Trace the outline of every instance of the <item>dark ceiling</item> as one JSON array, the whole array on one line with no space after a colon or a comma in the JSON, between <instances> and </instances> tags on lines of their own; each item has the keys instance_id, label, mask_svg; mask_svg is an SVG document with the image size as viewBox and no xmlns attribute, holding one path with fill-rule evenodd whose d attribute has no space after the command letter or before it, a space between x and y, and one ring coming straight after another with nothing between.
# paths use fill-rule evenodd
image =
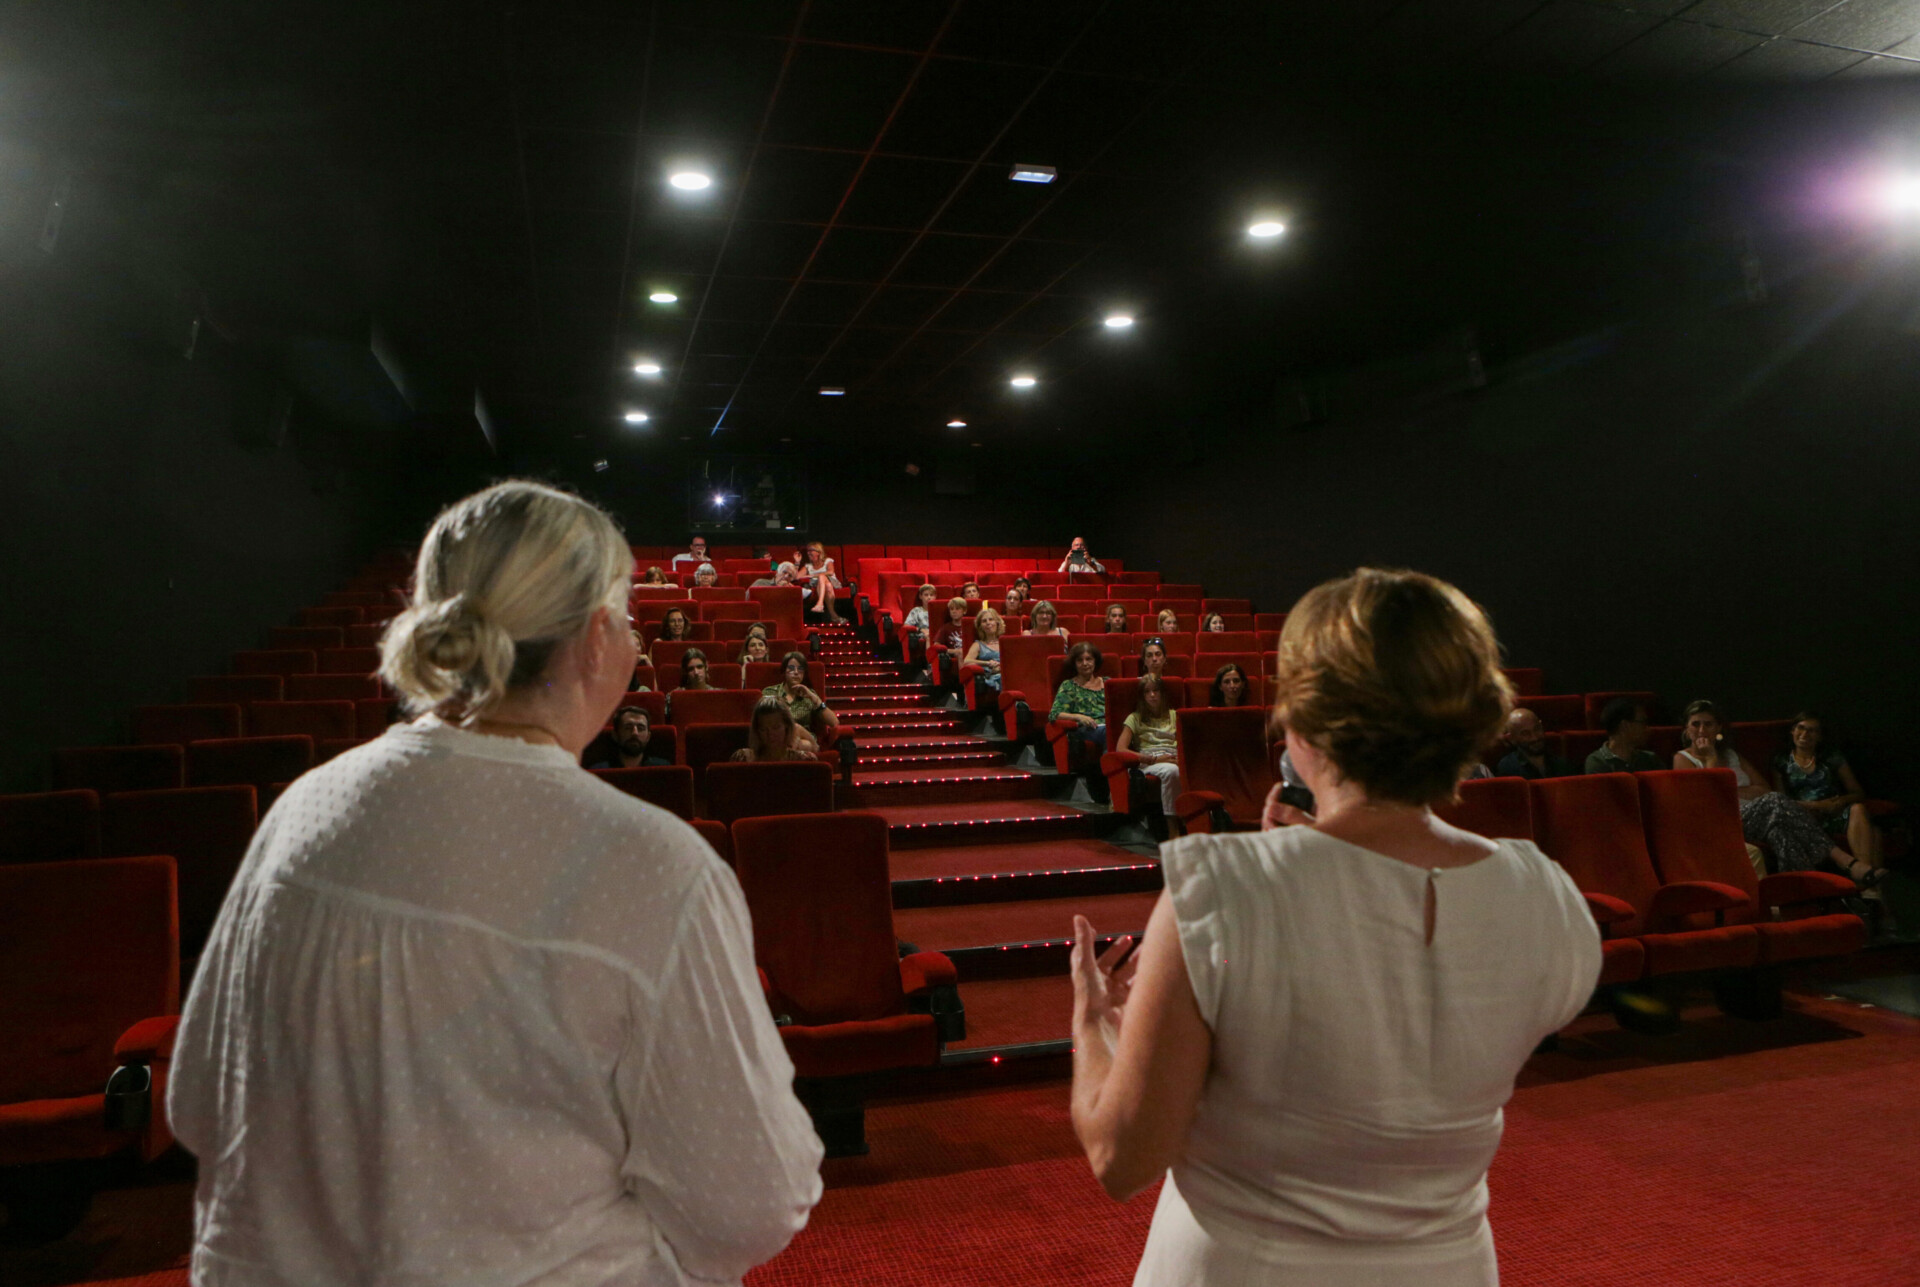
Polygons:
<instances>
[{"instance_id":1,"label":"dark ceiling","mask_svg":"<svg viewBox=\"0 0 1920 1287\"><path fill-rule=\"evenodd\" d=\"M1315 6L1146 0L935 0L349 5L188 3L136 6L68 1L17 14L0 43L0 130L78 154L120 202L114 236L167 244L224 334L262 342L307 332L353 334L375 316L451 385L478 384L514 451L695 442L731 449L810 441L953 440L944 423L965 418L969 439L1161 399L1208 363L1348 358L1385 339L1378 305L1419 256L1406 202L1384 181L1393 166L1444 187L1449 161L1420 172L1424 132L1487 84L1510 83L1537 97L1572 84L1691 93L1899 76L1920 70L1920 5L1884 0L1404 0ZM1397 302L1406 333L1464 320L1460 296ZM1292 221L1287 238L1256 246L1243 226L1265 210ZM710 171L715 186L691 197L663 181L682 163ZM1008 181L1014 162L1058 167L1050 187ZM1470 110L1444 136L1456 151L1475 128ZM1139 319L1124 333L1099 324L1110 308ZM641 356L664 367L657 380L632 374ZM1032 392L1008 388L1016 371L1039 377Z\"/></svg>"}]
</instances>

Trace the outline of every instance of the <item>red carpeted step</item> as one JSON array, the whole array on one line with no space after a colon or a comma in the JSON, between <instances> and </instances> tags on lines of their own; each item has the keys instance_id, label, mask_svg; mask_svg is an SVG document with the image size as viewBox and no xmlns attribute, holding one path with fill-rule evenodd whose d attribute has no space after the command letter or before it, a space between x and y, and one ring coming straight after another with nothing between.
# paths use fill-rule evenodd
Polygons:
<instances>
[{"instance_id":1,"label":"red carpeted step","mask_svg":"<svg viewBox=\"0 0 1920 1287\"><path fill-rule=\"evenodd\" d=\"M1094 868L1114 868L1148 864L1157 865L1157 860L1098 839L1076 838L1011 844L936 846L899 851L890 858L891 875L894 880L966 880L1035 872L1059 873Z\"/></svg>"},{"instance_id":2,"label":"red carpeted step","mask_svg":"<svg viewBox=\"0 0 1920 1287\"><path fill-rule=\"evenodd\" d=\"M1093 819L1080 810L1039 800L1022 800L954 806L950 804L885 806L870 810L889 820L891 847L895 849L964 844L993 844L1091 835Z\"/></svg>"},{"instance_id":3,"label":"red carpeted step","mask_svg":"<svg viewBox=\"0 0 1920 1287\"><path fill-rule=\"evenodd\" d=\"M941 767L982 766L1004 765L1006 758L1005 753L995 750L974 748L894 753L875 753L863 747L858 761L862 769L901 771Z\"/></svg>"},{"instance_id":4,"label":"red carpeted step","mask_svg":"<svg viewBox=\"0 0 1920 1287\"><path fill-rule=\"evenodd\" d=\"M827 700L837 713L844 711L879 710L926 707L932 702L931 694L923 692L915 694L857 694L835 693L830 688Z\"/></svg>"},{"instance_id":5,"label":"red carpeted step","mask_svg":"<svg viewBox=\"0 0 1920 1287\"><path fill-rule=\"evenodd\" d=\"M1035 798L1043 794L1042 782L1036 775L1001 764L947 767L890 769L882 767L856 769L852 784L841 786L839 796L843 808L861 808L905 804L954 805Z\"/></svg>"},{"instance_id":6,"label":"red carpeted step","mask_svg":"<svg viewBox=\"0 0 1920 1287\"><path fill-rule=\"evenodd\" d=\"M909 730L918 728L939 729L957 729L963 726L962 713L946 711L933 707L916 708L891 708L884 710L851 710L840 716L839 723L851 729L871 728L876 729Z\"/></svg>"},{"instance_id":7,"label":"red carpeted step","mask_svg":"<svg viewBox=\"0 0 1920 1287\"><path fill-rule=\"evenodd\" d=\"M929 730L925 731L876 732L864 737L860 743L863 761L869 748L879 755L896 754L927 753L978 750L988 747L986 740L976 735Z\"/></svg>"},{"instance_id":8,"label":"red carpeted step","mask_svg":"<svg viewBox=\"0 0 1920 1287\"><path fill-rule=\"evenodd\" d=\"M1071 1039L1072 982L1069 975L1057 974L1025 978L989 979L964 984L959 988L968 1030L965 1040L947 1045L947 1051L974 1050Z\"/></svg>"},{"instance_id":9,"label":"red carpeted step","mask_svg":"<svg viewBox=\"0 0 1920 1287\"><path fill-rule=\"evenodd\" d=\"M1012 903L970 904L895 910L895 936L924 950L951 952L969 948L1007 948L1071 943L1073 915L1085 915L1100 936L1143 932L1159 892L1136 892L1077 898L1043 899Z\"/></svg>"}]
</instances>

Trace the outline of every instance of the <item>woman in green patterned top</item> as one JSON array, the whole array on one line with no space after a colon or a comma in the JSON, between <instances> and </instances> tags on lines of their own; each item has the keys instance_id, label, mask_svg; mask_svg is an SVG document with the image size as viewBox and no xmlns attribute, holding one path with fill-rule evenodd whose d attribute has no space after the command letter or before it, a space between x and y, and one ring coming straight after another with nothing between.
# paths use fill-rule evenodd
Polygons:
<instances>
[{"instance_id":1,"label":"woman in green patterned top","mask_svg":"<svg viewBox=\"0 0 1920 1287\"><path fill-rule=\"evenodd\" d=\"M1105 678L1098 673L1102 659L1099 649L1089 642L1082 641L1072 645L1067 654L1068 675L1059 686L1049 714L1050 721L1075 725L1068 734L1074 760L1090 749L1097 769L1098 756L1105 751L1106 729ZM1096 772L1088 779L1099 778L1099 786L1104 789L1105 781Z\"/></svg>"},{"instance_id":2,"label":"woman in green patterned top","mask_svg":"<svg viewBox=\"0 0 1920 1287\"><path fill-rule=\"evenodd\" d=\"M782 682L767 686L762 691L762 697L779 700L791 714L797 727L795 748L810 753L818 749L815 733L825 738L837 730L837 719L818 694L807 685L807 657L799 651L791 651L782 660Z\"/></svg>"}]
</instances>

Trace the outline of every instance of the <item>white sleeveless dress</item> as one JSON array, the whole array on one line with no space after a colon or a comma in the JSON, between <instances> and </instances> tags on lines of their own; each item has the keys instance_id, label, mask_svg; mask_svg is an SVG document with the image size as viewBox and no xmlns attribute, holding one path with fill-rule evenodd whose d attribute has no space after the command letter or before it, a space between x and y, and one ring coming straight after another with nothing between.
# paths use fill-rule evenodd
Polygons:
<instances>
[{"instance_id":1,"label":"white sleeveless dress","mask_svg":"<svg viewBox=\"0 0 1920 1287\"><path fill-rule=\"evenodd\" d=\"M1169 1173L1135 1281L1137 1287L1293 1283L1330 1287L1484 1287L1499 1280L1486 1210L1486 1172L1497 1148L1515 1075L1538 1042L1579 1014L1597 982L1601 959L1598 931L1573 880L1529 842L1503 840L1493 855L1466 867L1428 871L1299 826L1260 833L1191 837L1162 848L1163 864L1196 1001L1214 1036L1214 1058L1185 1154ZM1430 883L1436 896L1433 942L1425 941L1425 899Z\"/></svg>"}]
</instances>

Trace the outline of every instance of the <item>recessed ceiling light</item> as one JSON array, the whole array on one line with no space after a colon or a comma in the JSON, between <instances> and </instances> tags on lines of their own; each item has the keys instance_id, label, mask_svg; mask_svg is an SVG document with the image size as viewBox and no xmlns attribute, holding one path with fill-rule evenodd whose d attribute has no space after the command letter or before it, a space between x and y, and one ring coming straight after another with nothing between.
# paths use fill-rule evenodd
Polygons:
<instances>
[{"instance_id":1,"label":"recessed ceiling light","mask_svg":"<svg viewBox=\"0 0 1920 1287\"><path fill-rule=\"evenodd\" d=\"M1034 387L1037 381L1035 376L1022 374L1012 377L1010 381L1012 387L1024 389Z\"/></svg>"},{"instance_id":2,"label":"recessed ceiling light","mask_svg":"<svg viewBox=\"0 0 1920 1287\"><path fill-rule=\"evenodd\" d=\"M1104 326L1110 329L1123 329L1131 327L1134 323L1134 318L1126 314L1115 313L1104 318Z\"/></svg>"},{"instance_id":3,"label":"recessed ceiling light","mask_svg":"<svg viewBox=\"0 0 1920 1287\"><path fill-rule=\"evenodd\" d=\"M948 422L946 427L953 429L958 429L967 427L967 422L960 419L955 419Z\"/></svg>"},{"instance_id":4,"label":"recessed ceiling light","mask_svg":"<svg viewBox=\"0 0 1920 1287\"><path fill-rule=\"evenodd\" d=\"M697 191L711 187L712 179L710 175L697 171L687 170L673 173L668 180L673 187L687 191Z\"/></svg>"},{"instance_id":5,"label":"recessed ceiling light","mask_svg":"<svg viewBox=\"0 0 1920 1287\"><path fill-rule=\"evenodd\" d=\"M818 390L821 396L837 397L845 395L846 391L844 387L830 386L823 386Z\"/></svg>"},{"instance_id":6,"label":"recessed ceiling light","mask_svg":"<svg viewBox=\"0 0 1920 1287\"><path fill-rule=\"evenodd\" d=\"M661 375L662 369L659 363L651 361L641 361L635 363L633 370L636 375L649 377Z\"/></svg>"},{"instance_id":7,"label":"recessed ceiling light","mask_svg":"<svg viewBox=\"0 0 1920 1287\"><path fill-rule=\"evenodd\" d=\"M603 458L595 461L592 467L595 472L606 472L609 468L609 461Z\"/></svg>"},{"instance_id":8,"label":"recessed ceiling light","mask_svg":"<svg viewBox=\"0 0 1920 1287\"><path fill-rule=\"evenodd\" d=\"M713 497L713 504L717 507L724 505L725 499L724 494L716 493Z\"/></svg>"},{"instance_id":9,"label":"recessed ceiling light","mask_svg":"<svg viewBox=\"0 0 1920 1287\"><path fill-rule=\"evenodd\" d=\"M1268 239L1280 236L1285 232L1286 226L1283 222L1275 220L1263 220L1252 223L1247 230L1248 235L1255 238Z\"/></svg>"},{"instance_id":10,"label":"recessed ceiling light","mask_svg":"<svg viewBox=\"0 0 1920 1287\"><path fill-rule=\"evenodd\" d=\"M649 296L650 301L657 304L671 304L677 302L678 297L675 293L665 290L652 292Z\"/></svg>"},{"instance_id":11,"label":"recessed ceiling light","mask_svg":"<svg viewBox=\"0 0 1920 1287\"><path fill-rule=\"evenodd\" d=\"M623 417L625 423L634 425L646 423L650 420L649 414L643 411L627 411Z\"/></svg>"},{"instance_id":12,"label":"recessed ceiling light","mask_svg":"<svg viewBox=\"0 0 1920 1287\"><path fill-rule=\"evenodd\" d=\"M1008 177L1013 181L1042 184L1051 184L1057 177L1056 167L1044 165L1014 164Z\"/></svg>"}]
</instances>

